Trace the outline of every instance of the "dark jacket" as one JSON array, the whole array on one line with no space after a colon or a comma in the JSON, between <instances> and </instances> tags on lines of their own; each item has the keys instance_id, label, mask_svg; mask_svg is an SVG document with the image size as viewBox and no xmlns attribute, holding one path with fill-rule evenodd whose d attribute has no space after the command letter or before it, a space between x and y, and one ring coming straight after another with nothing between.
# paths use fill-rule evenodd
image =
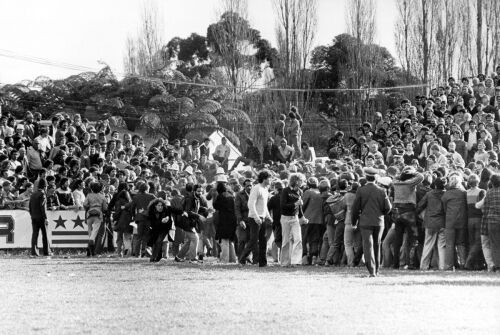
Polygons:
<instances>
[{"instance_id":1,"label":"dark jacket","mask_svg":"<svg viewBox=\"0 0 500 335\"><path fill-rule=\"evenodd\" d=\"M131 211L135 217L135 221L146 221L147 219L147 214L148 206L152 200L153 201L156 197L154 195L147 193L138 193L132 197L132 203L130 203Z\"/></svg>"},{"instance_id":2,"label":"dark jacket","mask_svg":"<svg viewBox=\"0 0 500 335\"><path fill-rule=\"evenodd\" d=\"M268 209L271 214L272 211L273 227L273 228L281 225L281 207L280 205L282 189L280 191L269 198L268 203Z\"/></svg>"},{"instance_id":3,"label":"dark jacket","mask_svg":"<svg viewBox=\"0 0 500 335\"><path fill-rule=\"evenodd\" d=\"M45 191L41 190L38 190L31 195L29 203L29 212L32 218L32 219L45 220L47 219L46 208L46 198Z\"/></svg>"},{"instance_id":4,"label":"dark jacket","mask_svg":"<svg viewBox=\"0 0 500 335\"><path fill-rule=\"evenodd\" d=\"M248 220L248 215L249 211L248 206L248 201L249 195L244 191L246 190L241 190L243 191L238 192L235 197L235 203L234 208L235 206L235 212L237 223L241 222L242 221L247 222Z\"/></svg>"},{"instance_id":5,"label":"dark jacket","mask_svg":"<svg viewBox=\"0 0 500 335\"><path fill-rule=\"evenodd\" d=\"M373 227L375 226L384 227L384 216L391 212L392 206L384 189L381 188L373 183L367 183L366 185L359 188L356 195L352 209L352 224L355 225L359 218L359 227Z\"/></svg>"},{"instance_id":6,"label":"dark jacket","mask_svg":"<svg viewBox=\"0 0 500 335\"><path fill-rule=\"evenodd\" d=\"M302 218L302 206L299 206L297 202L301 199L302 195L302 190L298 189L299 190L294 190L289 187L285 187L281 193L280 202L281 214L285 216L293 216L297 215Z\"/></svg>"},{"instance_id":7,"label":"dark jacket","mask_svg":"<svg viewBox=\"0 0 500 335\"><path fill-rule=\"evenodd\" d=\"M218 212L219 216L219 220L218 224L216 228L216 240L227 239L234 240L236 228L235 202L235 198L230 192L225 192L218 195L215 199L213 206Z\"/></svg>"},{"instance_id":8,"label":"dark jacket","mask_svg":"<svg viewBox=\"0 0 500 335\"><path fill-rule=\"evenodd\" d=\"M115 231L123 233L133 233L133 227L129 225L133 219L133 215L131 211L129 206L126 206L129 202L125 199L120 198L115 200L114 204L114 208L115 212L114 211L113 217L116 222L114 228ZM126 207L123 210L122 207Z\"/></svg>"},{"instance_id":9,"label":"dark jacket","mask_svg":"<svg viewBox=\"0 0 500 335\"><path fill-rule=\"evenodd\" d=\"M304 216L309 220L309 224L323 224L323 203L324 201L318 189L309 189L304 192L303 197L303 202L304 202L303 206Z\"/></svg>"},{"instance_id":10,"label":"dark jacket","mask_svg":"<svg viewBox=\"0 0 500 335\"><path fill-rule=\"evenodd\" d=\"M263 149L263 163L267 163L274 162L278 160L279 151L277 146L274 144L270 145L272 146L265 145Z\"/></svg>"},{"instance_id":11,"label":"dark jacket","mask_svg":"<svg viewBox=\"0 0 500 335\"><path fill-rule=\"evenodd\" d=\"M177 226L186 231L192 231L192 227L199 233L203 225L203 221L206 216L201 214L206 214L207 206L206 200L202 197L199 198L194 196L191 192L184 199L183 209L187 212L188 216L187 218L182 218Z\"/></svg>"},{"instance_id":12,"label":"dark jacket","mask_svg":"<svg viewBox=\"0 0 500 335\"><path fill-rule=\"evenodd\" d=\"M184 212L183 211L166 205L164 201L160 200L164 205L164 208L162 212L158 213L154 208L158 202L154 202L149 206L148 213L148 218L151 224L151 229L158 232L167 232L172 229L173 223L173 214L180 215ZM167 217L170 219L165 223L161 221Z\"/></svg>"},{"instance_id":13,"label":"dark jacket","mask_svg":"<svg viewBox=\"0 0 500 335\"><path fill-rule=\"evenodd\" d=\"M260 164L261 160L261 157L259 149L255 146L249 146L246 151L244 155L244 157L253 161L258 164Z\"/></svg>"},{"instance_id":14,"label":"dark jacket","mask_svg":"<svg viewBox=\"0 0 500 335\"><path fill-rule=\"evenodd\" d=\"M467 210L467 204L466 191L458 188L454 188L446 191L441 199L445 213L445 228L453 228L457 229L466 228L468 219Z\"/></svg>"},{"instance_id":15,"label":"dark jacket","mask_svg":"<svg viewBox=\"0 0 500 335\"><path fill-rule=\"evenodd\" d=\"M438 230L445 227L445 214L441 200L445 190L439 190L435 189L426 193L422 199L419 202L417 206L417 213L420 213L425 210L425 214L423 224L424 228Z\"/></svg>"}]
</instances>

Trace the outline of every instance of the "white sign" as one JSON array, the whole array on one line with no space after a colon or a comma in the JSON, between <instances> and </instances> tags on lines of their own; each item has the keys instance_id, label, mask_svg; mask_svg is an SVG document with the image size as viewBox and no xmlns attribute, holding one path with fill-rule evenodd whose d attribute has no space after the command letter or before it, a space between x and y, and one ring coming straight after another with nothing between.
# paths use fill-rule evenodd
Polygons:
<instances>
[{"instance_id":1,"label":"white sign","mask_svg":"<svg viewBox=\"0 0 500 335\"><path fill-rule=\"evenodd\" d=\"M87 247L88 239L88 229L85 220L85 211L76 211L66 210L64 211L47 211L48 226L47 229L47 236L50 248L83 248ZM28 211L22 210L0 210L0 249L25 248L31 248L31 243L32 229L31 218ZM40 230L39 234L38 247L42 248L42 237Z\"/></svg>"}]
</instances>

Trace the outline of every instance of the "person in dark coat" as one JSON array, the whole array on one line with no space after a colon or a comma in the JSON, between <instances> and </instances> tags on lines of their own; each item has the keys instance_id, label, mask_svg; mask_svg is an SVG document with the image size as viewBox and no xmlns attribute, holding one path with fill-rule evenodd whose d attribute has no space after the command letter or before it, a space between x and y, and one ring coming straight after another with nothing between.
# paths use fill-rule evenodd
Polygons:
<instances>
[{"instance_id":1,"label":"person in dark coat","mask_svg":"<svg viewBox=\"0 0 500 335\"><path fill-rule=\"evenodd\" d=\"M279 152L277 145L275 145L273 138L269 138L266 144L263 148L263 163L266 164L272 164L278 160Z\"/></svg>"},{"instance_id":2,"label":"person in dark coat","mask_svg":"<svg viewBox=\"0 0 500 335\"><path fill-rule=\"evenodd\" d=\"M373 168L366 168L365 171L367 184L357 190L352 210L352 224L354 229L358 224L361 230L363 248L363 252L365 256L366 265L371 277L377 276L379 272L380 262L380 248L384 225L384 216L388 214L392 208L391 204L385 190L375 184L376 175L378 171Z\"/></svg>"},{"instance_id":3,"label":"person in dark coat","mask_svg":"<svg viewBox=\"0 0 500 335\"><path fill-rule=\"evenodd\" d=\"M115 223L113 227L117 234L117 250L119 255L127 256L131 256L132 243L132 239L133 227L129 224L132 222L133 216L129 206L127 206L132 200L127 188L126 190L123 185L121 190L117 193L116 198L111 201L114 203L114 208L113 219ZM122 183L126 186L128 184Z\"/></svg>"},{"instance_id":4,"label":"person in dark coat","mask_svg":"<svg viewBox=\"0 0 500 335\"><path fill-rule=\"evenodd\" d=\"M235 199L232 193L228 192L225 183L217 183L217 196L214 201L213 205L214 209L218 211L219 215L219 223L216 228L216 240L219 240L221 245L221 251L220 260L224 263L232 263L236 262L236 257L234 247L234 243L236 228Z\"/></svg>"},{"instance_id":5,"label":"person in dark coat","mask_svg":"<svg viewBox=\"0 0 500 335\"><path fill-rule=\"evenodd\" d=\"M31 218L33 230L32 234L31 245L31 256L39 256L37 245L40 230L42 232L43 254L45 256L49 256L50 254L48 241L47 236L47 231L46 227L48 223L47 221L46 206L46 188L47 184L45 179L40 179L38 183L38 187L37 191L33 193L30 197L29 206L29 211Z\"/></svg>"},{"instance_id":6,"label":"person in dark coat","mask_svg":"<svg viewBox=\"0 0 500 335\"><path fill-rule=\"evenodd\" d=\"M428 270L435 251L437 248L439 269L443 270L445 265L444 261L445 257L446 244L445 233L445 215L441 199L444 193L445 180L441 178L437 178L431 185L432 190L426 193L417 206L417 213L421 213L425 210L423 225L425 229L425 240L421 259L420 268L422 270Z\"/></svg>"},{"instance_id":7,"label":"person in dark coat","mask_svg":"<svg viewBox=\"0 0 500 335\"><path fill-rule=\"evenodd\" d=\"M162 258L162 246L165 238L173 226L173 222L172 215L184 215L186 218L188 214L183 211L170 206L161 198L157 198L150 203L148 207L148 218L151 225L150 238L149 242L152 246L152 254L150 258L150 262L159 262Z\"/></svg>"},{"instance_id":8,"label":"person in dark coat","mask_svg":"<svg viewBox=\"0 0 500 335\"><path fill-rule=\"evenodd\" d=\"M253 185L251 179L246 179L243 183L243 190L237 193L235 197L235 212L238 225L236 229L237 245L236 251L238 256L239 256L248 240L249 229L247 229L249 208L248 210L248 200L251 189Z\"/></svg>"},{"instance_id":9,"label":"person in dark coat","mask_svg":"<svg viewBox=\"0 0 500 335\"><path fill-rule=\"evenodd\" d=\"M453 270L455 263L455 249L457 252L457 259L459 267L462 268L465 266L466 257L467 223L468 216L467 209L467 196L462 184L463 180L461 176L455 174L450 176L448 183L448 189L441 198L443 204L443 208L445 212L445 230L446 242L445 265L445 270Z\"/></svg>"},{"instance_id":10,"label":"person in dark coat","mask_svg":"<svg viewBox=\"0 0 500 335\"><path fill-rule=\"evenodd\" d=\"M281 250L282 242L282 238L281 215L281 206L280 208L281 194L284 186L282 181L277 181L274 186L276 191L275 195L272 195L268 202L268 209L271 214L272 212L272 222L273 220L272 226L274 237L274 242L279 250Z\"/></svg>"},{"instance_id":11,"label":"person in dark coat","mask_svg":"<svg viewBox=\"0 0 500 335\"><path fill-rule=\"evenodd\" d=\"M132 247L133 255L137 257L145 256L146 252L147 241L149 240L150 224L148 220L146 211L150 202L156 198L155 196L149 193L149 185L144 182L140 182L137 187L139 192L132 198L132 201L129 205L132 213L133 213L137 227L137 233L133 235Z\"/></svg>"}]
</instances>

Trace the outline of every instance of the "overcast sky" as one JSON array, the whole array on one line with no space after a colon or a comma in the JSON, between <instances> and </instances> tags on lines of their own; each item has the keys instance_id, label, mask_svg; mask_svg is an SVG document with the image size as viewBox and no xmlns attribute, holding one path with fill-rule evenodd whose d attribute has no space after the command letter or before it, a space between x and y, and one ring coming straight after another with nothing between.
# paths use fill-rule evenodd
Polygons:
<instances>
[{"instance_id":1,"label":"overcast sky","mask_svg":"<svg viewBox=\"0 0 500 335\"><path fill-rule=\"evenodd\" d=\"M0 53L12 52L25 56L30 56L92 68L99 68L98 59L106 62L117 72L123 72L123 57L124 43L128 34L135 34L138 28L142 0L0 0ZM204 35L209 24L217 21L216 10L219 0L158 0L165 26L164 37L166 42L175 36L186 37L193 32ZM34 79L41 74L54 79L59 79L81 72L17 60L0 56L0 83L14 83L26 79ZM329 44L336 35L345 32L345 5L348 0L319 0L319 22L315 45ZM249 0L249 18L253 27L259 30L262 36L275 45L275 28L273 8L271 0ZM376 42L386 47L395 57L394 34L395 0L378 0Z\"/></svg>"}]
</instances>

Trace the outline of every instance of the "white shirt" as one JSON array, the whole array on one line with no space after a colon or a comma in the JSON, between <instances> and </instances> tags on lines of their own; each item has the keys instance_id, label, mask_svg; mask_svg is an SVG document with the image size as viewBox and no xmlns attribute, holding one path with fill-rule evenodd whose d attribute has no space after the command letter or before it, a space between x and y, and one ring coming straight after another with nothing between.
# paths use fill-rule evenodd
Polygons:
<instances>
[{"instance_id":1,"label":"white shirt","mask_svg":"<svg viewBox=\"0 0 500 335\"><path fill-rule=\"evenodd\" d=\"M38 149L43 152L48 153L52 148L51 138L49 136L45 137L39 136L34 140L38 142Z\"/></svg>"},{"instance_id":2,"label":"white shirt","mask_svg":"<svg viewBox=\"0 0 500 335\"><path fill-rule=\"evenodd\" d=\"M477 142L477 130L471 131L473 130L469 130L468 136L467 147L468 151L469 149L470 151Z\"/></svg>"},{"instance_id":3,"label":"white shirt","mask_svg":"<svg viewBox=\"0 0 500 335\"><path fill-rule=\"evenodd\" d=\"M248 201L249 217L255 219L261 218L270 217L267 206L269 195L268 189L260 184L256 184L258 185L253 186L250 193Z\"/></svg>"},{"instance_id":4,"label":"white shirt","mask_svg":"<svg viewBox=\"0 0 500 335\"><path fill-rule=\"evenodd\" d=\"M81 207L83 207L83 204L85 200L85 196L83 192L83 191L76 189L73 192L73 196L75 201L75 205L80 208Z\"/></svg>"},{"instance_id":5,"label":"white shirt","mask_svg":"<svg viewBox=\"0 0 500 335\"><path fill-rule=\"evenodd\" d=\"M228 158L230 153L230 147L227 145L219 144L215 149L215 151L213 155L220 157Z\"/></svg>"}]
</instances>

